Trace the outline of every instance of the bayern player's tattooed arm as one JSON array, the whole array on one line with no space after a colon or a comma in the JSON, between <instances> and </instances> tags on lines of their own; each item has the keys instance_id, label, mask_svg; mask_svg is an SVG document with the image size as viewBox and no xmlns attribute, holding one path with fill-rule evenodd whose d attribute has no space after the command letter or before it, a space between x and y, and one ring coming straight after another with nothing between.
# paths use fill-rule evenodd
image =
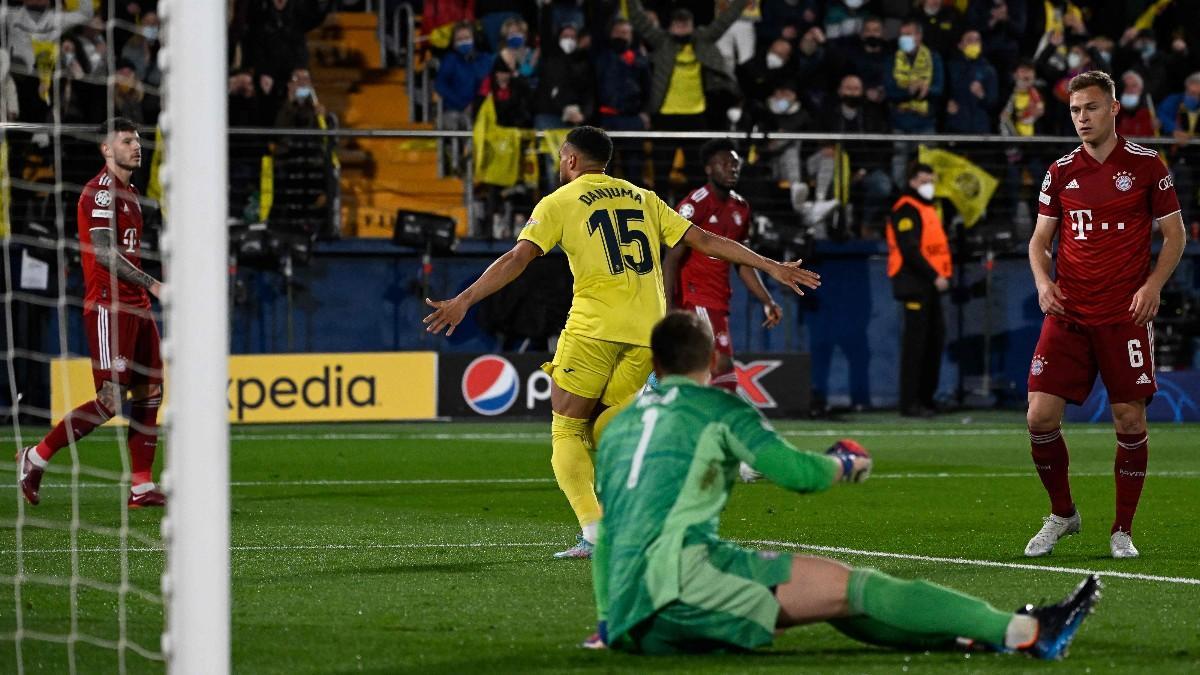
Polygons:
<instances>
[{"instance_id":1,"label":"bayern player's tattooed arm","mask_svg":"<svg viewBox=\"0 0 1200 675\"><path fill-rule=\"evenodd\" d=\"M91 235L93 250L97 262L112 273L119 279L136 285L146 289L155 297L159 297L160 283L149 274L140 269L117 251L114 239L114 231L107 227L98 227L91 230Z\"/></svg>"},{"instance_id":2,"label":"bayern player's tattooed arm","mask_svg":"<svg viewBox=\"0 0 1200 675\"><path fill-rule=\"evenodd\" d=\"M1056 283L1051 277L1051 268L1052 258L1051 249L1053 240L1058 228L1058 219L1039 214L1030 242L1028 254L1038 294L1039 305L1044 314L1062 316L1066 312L1063 303L1065 297Z\"/></svg>"},{"instance_id":3,"label":"bayern player's tattooed arm","mask_svg":"<svg viewBox=\"0 0 1200 675\"><path fill-rule=\"evenodd\" d=\"M782 284L800 295L804 295L802 287L814 289L821 285L820 276L814 272L800 267L802 260L783 263L763 257L737 242L697 227L691 227L684 235L682 242L702 253L739 265L746 265L763 271Z\"/></svg>"}]
</instances>

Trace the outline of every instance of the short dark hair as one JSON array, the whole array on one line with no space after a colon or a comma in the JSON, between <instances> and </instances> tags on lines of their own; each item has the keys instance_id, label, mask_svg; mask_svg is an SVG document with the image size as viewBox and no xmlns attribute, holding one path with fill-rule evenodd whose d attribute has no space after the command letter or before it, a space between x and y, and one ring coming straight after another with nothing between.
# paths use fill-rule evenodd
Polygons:
<instances>
[{"instance_id":1,"label":"short dark hair","mask_svg":"<svg viewBox=\"0 0 1200 675\"><path fill-rule=\"evenodd\" d=\"M652 331L650 342L654 360L661 370L661 375L684 375L708 369L714 348L712 332L708 324L693 312L677 310L671 312L656 324Z\"/></svg>"},{"instance_id":2,"label":"short dark hair","mask_svg":"<svg viewBox=\"0 0 1200 675\"><path fill-rule=\"evenodd\" d=\"M706 166L714 156L722 152L730 152L737 153L737 148L733 141L727 138L716 138L708 141L701 146L700 153L702 164Z\"/></svg>"},{"instance_id":3,"label":"short dark hair","mask_svg":"<svg viewBox=\"0 0 1200 675\"><path fill-rule=\"evenodd\" d=\"M694 22L694 15L691 10L684 8L675 8L670 15L670 22Z\"/></svg>"},{"instance_id":4,"label":"short dark hair","mask_svg":"<svg viewBox=\"0 0 1200 675\"><path fill-rule=\"evenodd\" d=\"M584 156L606 167L611 159L613 152L613 145L612 140L605 131L597 127L585 125L573 128L567 135L565 141L580 151Z\"/></svg>"},{"instance_id":5,"label":"short dark hair","mask_svg":"<svg viewBox=\"0 0 1200 675\"><path fill-rule=\"evenodd\" d=\"M914 162L909 167L907 175L907 180L910 181L912 180L921 173L935 174L933 167L928 164L919 162Z\"/></svg>"},{"instance_id":6,"label":"short dark hair","mask_svg":"<svg viewBox=\"0 0 1200 675\"><path fill-rule=\"evenodd\" d=\"M111 119L101 125L98 132L102 140L107 138L109 134L121 132L138 132L138 125L128 118L119 116Z\"/></svg>"},{"instance_id":7,"label":"short dark hair","mask_svg":"<svg viewBox=\"0 0 1200 675\"><path fill-rule=\"evenodd\" d=\"M1115 100L1116 85L1113 79L1108 73L1098 70L1091 70L1075 76L1069 81L1068 88L1068 93L1074 93L1090 87L1097 87L1107 94L1110 100Z\"/></svg>"}]
</instances>

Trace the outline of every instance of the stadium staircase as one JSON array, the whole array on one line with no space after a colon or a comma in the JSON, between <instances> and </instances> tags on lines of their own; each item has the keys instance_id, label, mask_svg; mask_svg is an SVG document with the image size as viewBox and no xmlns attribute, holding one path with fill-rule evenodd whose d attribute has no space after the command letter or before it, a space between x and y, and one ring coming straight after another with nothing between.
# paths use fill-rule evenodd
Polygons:
<instances>
[{"instance_id":1,"label":"stadium staircase","mask_svg":"<svg viewBox=\"0 0 1200 675\"><path fill-rule=\"evenodd\" d=\"M437 141L430 139L345 138L339 143L338 156L341 163L342 229L343 236L391 238L398 209L436 213L454 218L460 237L466 232L467 222L463 180L438 177ZM328 110L336 114L343 128L433 129L433 124L410 121L405 69L401 67L382 68L375 13L332 13L324 24L308 34L311 69L317 95Z\"/></svg>"}]
</instances>

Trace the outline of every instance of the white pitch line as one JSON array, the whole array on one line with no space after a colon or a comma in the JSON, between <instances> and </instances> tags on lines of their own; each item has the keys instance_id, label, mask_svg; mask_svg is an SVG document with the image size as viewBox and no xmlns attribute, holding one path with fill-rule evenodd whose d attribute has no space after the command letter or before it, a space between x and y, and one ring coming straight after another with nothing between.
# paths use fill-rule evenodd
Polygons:
<instances>
[{"instance_id":1,"label":"white pitch line","mask_svg":"<svg viewBox=\"0 0 1200 675\"><path fill-rule=\"evenodd\" d=\"M1097 574L1106 577L1187 585L1200 585L1200 579L1115 571L1003 562L998 561L942 557L856 549L770 540L752 540L745 543L757 546L786 548L856 556L884 558L948 564L1013 569L1027 571L1065 573L1079 575ZM238 552L320 550L438 549L447 548L534 548L559 546L562 542L468 542L464 543L335 544L277 545L237 545L229 547L231 551ZM84 548L24 549L21 554L119 553L121 548ZM161 547L129 547L126 552L163 552ZM0 554L16 554L16 549L0 550Z\"/></svg>"},{"instance_id":2,"label":"white pitch line","mask_svg":"<svg viewBox=\"0 0 1200 675\"><path fill-rule=\"evenodd\" d=\"M858 556L884 558L962 565L1086 575L1095 574L1107 577L1188 585L1200 585L1200 579L1184 577L1173 577L1126 572L1065 567L971 559L930 556L854 549L843 547L827 546L768 540L754 540L746 542L757 546L793 548L795 549Z\"/></svg>"},{"instance_id":3,"label":"white pitch line","mask_svg":"<svg viewBox=\"0 0 1200 675\"><path fill-rule=\"evenodd\" d=\"M248 551L344 550L409 549L476 548L510 548L557 547L563 544L559 542L525 542L505 543L483 542L457 543L352 544L275 545L236 545L229 547L232 552ZM120 553L123 549L108 547L81 548L25 549L19 552L25 554L111 553ZM124 551L134 553L152 553L165 551L163 547L127 547ZM0 555L18 553L16 549L0 550Z\"/></svg>"},{"instance_id":4,"label":"white pitch line","mask_svg":"<svg viewBox=\"0 0 1200 675\"><path fill-rule=\"evenodd\" d=\"M237 488L246 487L362 486L453 485L555 484L555 479L530 477L526 478L435 479L370 479L356 480L352 479L338 480L319 479L303 480L286 480L232 481L229 486ZM1027 478L1037 475L1032 471L1022 472L959 473L936 472L872 473L873 480L903 479L932 479ZM1166 471L1148 473L1151 478L1189 478L1200 477L1200 471ZM82 482L77 485L81 489L115 489L123 486L116 483L94 482ZM1112 477L1111 471L1095 472L1072 472L1072 478ZM71 484L55 483L45 483L42 488L68 489ZM16 484L0 484L0 489L16 489Z\"/></svg>"},{"instance_id":5,"label":"white pitch line","mask_svg":"<svg viewBox=\"0 0 1200 675\"><path fill-rule=\"evenodd\" d=\"M414 440L461 441L550 440L547 431L531 432L441 432L395 433L371 432L339 433L335 432L297 433L231 434L231 440L239 442L278 441L284 440L301 441L365 441ZM789 429L779 432L786 437L836 437L851 436L874 437L923 437L1026 436L1027 430L1017 425L1010 427L908 429L848 428ZM1086 426L1070 426L1063 432L1069 437L1073 435L1113 435L1112 428L1104 425ZM1197 425L1179 426L1160 425L1153 428L1151 434L1184 432L1197 433ZM0 437L0 442L16 442L15 436Z\"/></svg>"}]
</instances>

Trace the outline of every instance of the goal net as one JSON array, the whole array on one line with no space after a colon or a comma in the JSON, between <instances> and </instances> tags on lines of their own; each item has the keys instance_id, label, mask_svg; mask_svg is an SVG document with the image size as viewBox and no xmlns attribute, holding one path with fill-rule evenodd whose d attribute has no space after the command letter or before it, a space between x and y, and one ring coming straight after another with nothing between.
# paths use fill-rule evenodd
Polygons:
<instances>
[{"instance_id":1,"label":"goal net","mask_svg":"<svg viewBox=\"0 0 1200 675\"><path fill-rule=\"evenodd\" d=\"M229 567L228 434L224 394L227 350L226 246L225 4L169 0L147 3L82 0L31 0L0 4L0 238L3 284L0 332L5 362L0 372L0 420L4 421L6 479L0 500L0 672L222 672L229 669ZM122 358L89 348L77 213L83 187L106 166L99 147L103 122L119 116L132 119L140 129L141 163L129 179L138 197L113 202L111 220L132 203L142 216L141 241L115 241L116 248L140 253L142 268L164 285L151 310L160 331L166 399L161 409L152 480L168 499L166 508L133 508L130 440L140 425L129 426L130 399L106 423L65 422L65 445L50 454L34 506L20 483L29 473L24 448L40 444L72 409L98 399L92 366L126 367ZM117 320L99 325L114 334L123 325Z\"/></svg>"}]
</instances>

